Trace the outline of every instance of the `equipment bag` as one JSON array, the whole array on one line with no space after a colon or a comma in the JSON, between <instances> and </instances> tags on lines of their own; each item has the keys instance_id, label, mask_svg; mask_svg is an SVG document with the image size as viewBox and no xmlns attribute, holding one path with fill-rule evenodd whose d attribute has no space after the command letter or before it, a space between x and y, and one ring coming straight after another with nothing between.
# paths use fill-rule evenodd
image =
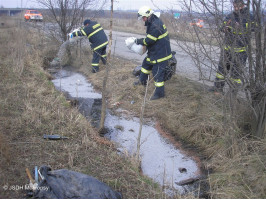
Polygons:
<instances>
[{"instance_id":1,"label":"equipment bag","mask_svg":"<svg viewBox=\"0 0 266 200\"><path fill-rule=\"evenodd\" d=\"M175 57L176 52L174 51L172 51L172 55L173 55L171 59L168 60L168 64L165 69L164 81L170 80L173 74L175 74L176 70L177 61Z\"/></svg>"},{"instance_id":2,"label":"equipment bag","mask_svg":"<svg viewBox=\"0 0 266 200\"><path fill-rule=\"evenodd\" d=\"M164 81L170 80L173 74L175 74L176 70L177 61L175 57L176 52L174 51L172 51L172 55L173 55L171 59L168 60L168 64L165 69ZM133 71L133 75L138 76L139 76L141 72L141 67L143 66L137 66Z\"/></svg>"}]
</instances>

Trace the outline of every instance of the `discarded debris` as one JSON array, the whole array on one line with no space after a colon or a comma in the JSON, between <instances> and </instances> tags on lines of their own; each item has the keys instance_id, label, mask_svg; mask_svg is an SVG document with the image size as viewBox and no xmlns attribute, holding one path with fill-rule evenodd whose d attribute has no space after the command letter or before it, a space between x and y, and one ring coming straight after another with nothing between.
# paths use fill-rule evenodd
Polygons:
<instances>
[{"instance_id":1,"label":"discarded debris","mask_svg":"<svg viewBox=\"0 0 266 200\"><path fill-rule=\"evenodd\" d=\"M55 67L61 66L60 65L60 63L61 61L59 57L55 57L50 64L50 66Z\"/></svg>"},{"instance_id":2,"label":"discarded debris","mask_svg":"<svg viewBox=\"0 0 266 200\"><path fill-rule=\"evenodd\" d=\"M116 102L111 105L113 106L117 106L121 105L121 102Z\"/></svg>"},{"instance_id":3,"label":"discarded debris","mask_svg":"<svg viewBox=\"0 0 266 200\"><path fill-rule=\"evenodd\" d=\"M184 173L188 171L187 170L186 168L178 168L178 169L180 173Z\"/></svg>"},{"instance_id":4,"label":"discarded debris","mask_svg":"<svg viewBox=\"0 0 266 200\"><path fill-rule=\"evenodd\" d=\"M114 128L121 131L124 131L124 127L120 125L116 125Z\"/></svg>"},{"instance_id":5,"label":"discarded debris","mask_svg":"<svg viewBox=\"0 0 266 200\"><path fill-rule=\"evenodd\" d=\"M43 135L44 140L45 139L54 140L66 139L68 139L70 138L58 135Z\"/></svg>"},{"instance_id":6,"label":"discarded debris","mask_svg":"<svg viewBox=\"0 0 266 200\"><path fill-rule=\"evenodd\" d=\"M195 177L187 179L184 180L179 182L175 182L175 184L182 186L185 185L192 184L197 181L204 179L205 177L200 175L200 176Z\"/></svg>"}]
</instances>

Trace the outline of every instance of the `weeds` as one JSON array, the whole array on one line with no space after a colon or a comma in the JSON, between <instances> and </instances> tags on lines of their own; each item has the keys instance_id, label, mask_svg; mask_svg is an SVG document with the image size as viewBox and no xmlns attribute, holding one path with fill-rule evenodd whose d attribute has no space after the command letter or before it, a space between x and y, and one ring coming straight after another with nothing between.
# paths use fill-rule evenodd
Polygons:
<instances>
[{"instance_id":1,"label":"weeds","mask_svg":"<svg viewBox=\"0 0 266 200\"><path fill-rule=\"evenodd\" d=\"M232 115L229 109L230 101L224 101L229 103L224 105L222 98L208 93L206 87L185 78L175 75L173 78L165 83L166 97L157 101L147 101L145 108L144 118L156 118L160 123L162 127L183 143L183 147L188 147L194 149L200 157L204 157L205 170L211 172L208 178L210 185L210 189L209 196L213 198L260 198L265 197L266 192L263 188L265 185L265 171L255 169L263 163L265 165L266 159L262 151L262 146L251 152L250 147L255 142L261 142L266 146L265 140L260 140L249 138L247 133L253 130L249 124L252 123L252 119L243 119L243 113L248 112L243 102L236 102L237 115ZM115 59L110 60L112 67L110 71L110 79L107 84L107 89L109 93L108 98L108 102L119 102L119 107L133 112L135 116L139 116L142 101L146 89L142 86L132 86L136 79L132 74L135 65L131 61L113 58ZM104 73L102 69L97 75L89 73L87 66L78 66L79 70L84 72L92 82L95 88L101 90L102 77ZM147 96L152 95L154 88L151 84L147 92ZM253 182L248 178L252 176L257 181ZM254 162L253 156L260 157ZM249 125L249 129L244 127ZM131 104L132 100L136 103ZM233 120L224 120L226 119L235 119ZM250 169L245 166L248 165Z\"/></svg>"},{"instance_id":2,"label":"weeds","mask_svg":"<svg viewBox=\"0 0 266 200\"><path fill-rule=\"evenodd\" d=\"M44 60L52 60L55 54L51 54L47 49L49 46L54 51L54 44L49 40L29 30L20 39L28 46L27 50L23 51L23 57L16 56L21 54L10 54L16 47L15 43L9 42L15 40L18 32L15 22L12 27L6 28L0 28L1 34L0 42L1 46L0 55L3 62L0 66L0 109L0 158L1 162L0 185L0 198L24 198L24 191L3 191L2 186L6 183L10 185L24 185L29 183L25 170L26 167L31 169L35 166L47 165L54 169L66 168L72 170L80 172L85 172L89 168L87 171L92 176L108 184L108 180L118 180L115 182L110 181L110 186L114 186L122 193L124 198L149 198L160 197L161 191L150 187L146 184L139 180L141 176L138 171L131 171L131 164L119 156L111 143L105 139L101 138L90 125L86 118L81 115L76 108L72 107L66 100L63 94L55 90L50 81L50 75L42 68L44 65ZM67 140L51 141L42 139L43 134L57 134L69 137ZM24 62L19 68L14 63Z\"/></svg>"},{"instance_id":3,"label":"weeds","mask_svg":"<svg viewBox=\"0 0 266 200\"><path fill-rule=\"evenodd\" d=\"M45 60L52 60L55 54L50 53L49 48L55 53L55 45L47 42L40 46L37 38L33 33L32 37L24 37L30 47L23 58L15 54L15 58L9 57L15 44L8 41L17 36L15 28L11 26L7 28L0 28L1 34L0 42L3 47L0 51L2 63L0 67L0 118L1 172L0 177L1 183L7 183L15 185L29 183L24 171L26 167L32 168L36 165L50 165L53 169L66 168L87 173L118 189L122 193L124 198L165 198L164 194L154 185L139 174L137 168L125 159L118 156L114 147L110 142L98 137L97 133L92 129L87 121L76 109L71 107L62 94L56 91L49 80L49 76L42 68ZM251 120L242 118L241 112L247 112L241 107L237 120L237 124L232 124L224 119L229 112L223 113L222 109L226 107L219 98L211 96L204 87L184 78L175 75L172 79L165 84L166 98L151 102L146 102L144 117L156 118L165 130L172 134L175 138L181 140L185 146L192 148L205 158L204 162L206 170L210 172L208 178L210 185L210 198L264 198L266 194L265 188L266 184L266 158L265 154L266 140L262 139L251 138L248 133L253 130ZM131 73L135 64L129 61L114 58L109 61L112 67L107 85L108 97L109 102L120 102L119 106L129 110L139 117L140 107L146 90L141 86L134 87L132 83L137 79ZM87 75L97 89L101 89L104 70L96 74L90 74L88 66L88 54L83 53L79 61L73 60L76 67ZM71 139L58 142L44 141L42 137L43 133L61 134ZM21 198L23 193L5 192L0 187L1 198ZM23 59L24 63L23 67L16 68L14 59ZM148 95L152 95L154 87L150 86L148 90ZM241 102L238 106L244 106ZM9 163L5 164L9 157Z\"/></svg>"}]
</instances>

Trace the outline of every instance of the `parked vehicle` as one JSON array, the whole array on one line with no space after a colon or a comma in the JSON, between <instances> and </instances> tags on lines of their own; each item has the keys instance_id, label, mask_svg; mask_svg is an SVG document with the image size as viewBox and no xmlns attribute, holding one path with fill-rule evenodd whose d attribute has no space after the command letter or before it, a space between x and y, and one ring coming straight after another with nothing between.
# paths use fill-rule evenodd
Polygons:
<instances>
[{"instance_id":1,"label":"parked vehicle","mask_svg":"<svg viewBox=\"0 0 266 200\"><path fill-rule=\"evenodd\" d=\"M41 13L39 11L35 10L26 10L25 15L24 13L24 17L25 21L43 21L43 17Z\"/></svg>"},{"instance_id":2,"label":"parked vehicle","mask_svg":"<svg viewBox=\"0 0 266 200\"><path fill-rule=\"evenodd\" d=\"M193 19L191 23L190 21L190 26L196 26L202 28L204 27L204 21L200 19Z\"/></svg>"}]
</instances>

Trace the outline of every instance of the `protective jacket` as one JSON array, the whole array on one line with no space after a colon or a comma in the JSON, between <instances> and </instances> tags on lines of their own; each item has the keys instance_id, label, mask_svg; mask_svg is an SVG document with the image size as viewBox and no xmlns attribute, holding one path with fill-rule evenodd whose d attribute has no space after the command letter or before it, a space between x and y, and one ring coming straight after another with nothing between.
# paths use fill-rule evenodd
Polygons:
<instances>
[{"instance_id":1,"label":"protective jacket","mask_svg":"<svg viewBox=\"0 0 266 200\"><path fill-rule=\"evenodd\" d=\"M82 28L81 29L80 31L77 31L73 33L73 36L87 36L91 44L91 46L94 51L103 47L107 45L108 44L108 40L106 35L103 29L100 24L94 21L90 21L89 25Z\"/></svg>"},{"instance_id":2,"label":"protective jacket","mask_svg":"<svg viewBox=\"0 0 266 200\"><path fill-rule=\"evenodd\" d=\"M239 13L235 12L230 13L225 19L221 29L225 34L224 39L224 49L227 50L232 50L235 52L241 52L246 51L246 48L248 44L249 31L248 30L254 31L255 25L253 16L252 16L248 10L248 8L242 8Z\"/></svg>"},{"instance_id":3,"label":"protective jacket","mask_svg":"<svg viewBox=\"0 0 266 200\"><path fill-rule=\"evenodd\" d=\"M159 63L167 60L171 58L172 56L169 37L168 32L165 25L163 23L158 17L152 14L150 18L145 22L145 26L147 26L147 30L146 31L147 35L146 38L142 38L137 40L137 43L143 45L147 46L148 53L147 54L147 61L153 64Z\"/></svg>"}]
</instances>

